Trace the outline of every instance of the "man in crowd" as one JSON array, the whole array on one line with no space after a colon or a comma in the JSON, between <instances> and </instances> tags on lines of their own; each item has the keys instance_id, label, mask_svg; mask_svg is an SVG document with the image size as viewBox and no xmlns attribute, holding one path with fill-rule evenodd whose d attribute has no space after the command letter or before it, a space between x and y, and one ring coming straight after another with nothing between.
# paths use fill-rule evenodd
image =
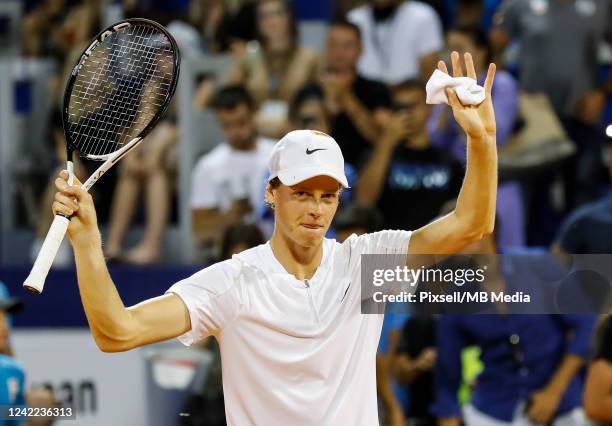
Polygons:
<instances>
[{"instance_id":1,"label":"man in crowd","mask_svg":"<svg viewBox=\"0 0 612 426\"><path fill-rule=\"evenodd\" d=\"M265 185L265 174L269 155L274 142L257 135L254 119L256 108L253 100L246 90L240 86L223 87L216 95L213 104L217 117L227 140L217 146L198 161L192 173L191 203L194 238L196 242L201 243L217 240L226 226L251 218L256 218L263 207L263 193Z\"/></svg>"},{"instance_id":2,"label":"man in crowd","mask_svg":"<svg viewBox=\"0 0 612 426\"><path fill-rule=\"evenodd\" d=\"M459 426L461 418L470 426L509 426L519 424L531 424L561 426L575 424L576 419L582 417L582 401L583 379L581 371L589 354L596 320L596 315L504 315L509 307L500 303L494 309L498 312L487 315L442 315L438 321L436 337L437 357L435 369L436 399L431 411L438 417L440 426ZM516 285L523 285L531 280L537 267L542 265L543 256L526 256L522 253L517 256L500 258L498 263L492 262L487 269L484 282L490 288L509 289ZM461 351L468 345L480 347L484 369L477 379L470 403L462 410L458 403L457 392L462 381ZM494 256L498 253L495 233L465 248L462 253Z\"/></svg>"},{"instance_id":3,"label":"man in crowd","mask_svg":"<svg viewBox=\"0 0 612 426\"><path fill-rule=\"evenodd\" d=\"M364 52L359 62L359 70L365 77L389 84L395 84L410 79L428 77L433 71L443 45L442 25L438 16L432 7L422 2L395 0L369 0L366 5L357 8L348 13L347 19L360 27L364 43Z\"/></svg>"},{"instance_id":4,"label":"man in crowd","mask_svg":"<svg viewBox=\"0 0 612 426\"><path fill-rule=\"evenodd\" d=\"M347 21L336 21L331 24L327 36L326 47L325 66L320 79L325 96L325 104L331 119L331 134L337 141L341 147L346 162L359 168L371 144L375 143L379 132L379 128L374 117L382 111L388 111L391 102L389 92L383 84L369 80L360 75L357 70L357 62L362 54L362 39L359 27Z\"/></svg>"},{"instance_id":5,"label":"man in crowd","mask_svg":"<svg viewBox=\"0 0 612 426\"><path fill-rule=\"evenodd\" d=\"M426 124L432 107L425 104L425 87L420 81L412 80L399 85L394 91L393 96L395 112L384 123L384 132L377 144L372 155L360 174L357 189L357 200L364 205L377 205L381 211L387 226L393 229L411 229L425 225L437 217L444 204L457 196L462 182L463 170L457 160L449 153L441 149L430 145L429 133Z\"/></svg>"}]
</instances>

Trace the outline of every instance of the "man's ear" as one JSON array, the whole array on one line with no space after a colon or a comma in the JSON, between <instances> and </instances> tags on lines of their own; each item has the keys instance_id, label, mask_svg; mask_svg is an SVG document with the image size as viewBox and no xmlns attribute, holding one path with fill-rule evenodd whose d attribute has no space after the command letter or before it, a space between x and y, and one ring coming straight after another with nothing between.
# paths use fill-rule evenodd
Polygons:
<instances>
[{"instance_id":1,"label":"man's ear","mask_svg":"<svg viewBox=\"0 0 612 426\"><path fill-rule=\"evenodd\" d=\"M264 193L266 203L269 205L275 204L274 203L275 197L274 190L270 184L267 184L266 186L265 195Z\"/></svg>"}]
</instances>

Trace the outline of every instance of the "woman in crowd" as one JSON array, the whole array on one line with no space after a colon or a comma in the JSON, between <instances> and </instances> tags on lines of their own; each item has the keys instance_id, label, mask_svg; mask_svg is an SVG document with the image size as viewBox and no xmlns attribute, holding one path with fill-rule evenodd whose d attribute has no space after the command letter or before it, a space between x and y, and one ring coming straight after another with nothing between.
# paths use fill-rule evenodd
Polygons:
<instances>
[{"instance_id":1,"label":"woman in crowd","mask_svg":"<svg viewBox=\"0 0 612 426\"><path fill-rule=\"evenodd\" d=\"M230 84L244 84L261 106L258 124L260 130L265 136L278 137L286 132L287 104L297 91L308 81L312 79L316 71L318 59L316 53L299 45L297 23L290 6L285 0L262 0L256 6L256 21L257 43L250 43L244 53L240 55L230 72L228 79Z\"/></svg>"}]
</instances>

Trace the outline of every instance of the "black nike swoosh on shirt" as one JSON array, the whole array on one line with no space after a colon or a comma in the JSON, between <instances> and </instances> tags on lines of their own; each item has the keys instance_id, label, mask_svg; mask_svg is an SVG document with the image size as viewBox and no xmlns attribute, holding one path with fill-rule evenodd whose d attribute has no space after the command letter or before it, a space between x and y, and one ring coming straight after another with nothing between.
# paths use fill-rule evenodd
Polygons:
<instances>
[{"instance_id":1,"label":"black nike swoosh on shirt","mask_svg":"<svg viewBox=\"0 0 612 426\"><path fill-rule=\"evenodd\" d=\"M311 150L307 148L306 150L306 154L309 155L317 151L323 150L327 150L326 148L322 148L316 149Z\"/></svg>"}]
</instances>

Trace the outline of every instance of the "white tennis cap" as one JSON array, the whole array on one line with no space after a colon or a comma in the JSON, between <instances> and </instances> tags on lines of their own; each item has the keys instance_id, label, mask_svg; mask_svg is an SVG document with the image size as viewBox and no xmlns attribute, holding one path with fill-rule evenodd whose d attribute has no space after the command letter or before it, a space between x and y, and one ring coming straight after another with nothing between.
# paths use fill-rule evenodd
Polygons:
<instances>
[{"instance_id":1,"label":"white tennis cap","mask_svg":"<svg viewBox=\"0 0 612 426\"><path fill-rule=\"evenodd\" d=\"M291 186L313 177L322 175L329 176L335 179L345 188L349 188L346 176L344 172L344 159L339 146L332 137L322 132L310 130L297 130L288 133L273 147L269 163L269 181L277 176L284 185Z\"/></svg>"}]
</instances>

